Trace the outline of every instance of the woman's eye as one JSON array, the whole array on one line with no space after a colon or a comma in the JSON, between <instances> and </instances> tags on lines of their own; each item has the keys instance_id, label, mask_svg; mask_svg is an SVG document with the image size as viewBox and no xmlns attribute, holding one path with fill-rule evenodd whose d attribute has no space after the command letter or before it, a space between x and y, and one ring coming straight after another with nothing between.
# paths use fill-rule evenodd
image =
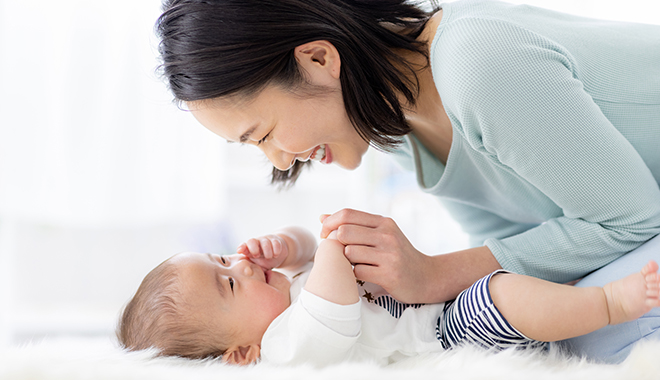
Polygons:
<instances>
[{"instance_id":1,"label":"woman's eye","mask_svg":"<svg viewBox=\"0 0 660 380\"><path fill-rule=\"evenodd\" d=\"M233 293L234 286L234 282L233 278L230 277L229 280L230 289L232 290Z\"/></svg>"},{"instance_id":2,"label":"woman's eye","mask_svg":"<svg viewBox=\"0 0 660 380\"><path fill-rule=\"evenodd\" d=\"M266 142L266 141L270 134L270 132L261 139L257 142L257 145L261 145L262 143Z\"/></svg>"}]
</instances>

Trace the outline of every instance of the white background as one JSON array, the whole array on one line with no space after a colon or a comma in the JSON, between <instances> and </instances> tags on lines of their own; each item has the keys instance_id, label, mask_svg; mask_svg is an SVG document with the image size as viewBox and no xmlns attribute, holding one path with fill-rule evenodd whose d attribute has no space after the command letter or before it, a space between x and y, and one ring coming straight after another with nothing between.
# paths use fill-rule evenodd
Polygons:
<instances>
[{"instance_id":1,"label":"white background","mask_svg":"<svg viewBox=\"0 0 660 380\"><path fill-rule=\"evenodd\" d=\"M160 12L159 0L59 0L0 0L0 344L18 344L67 334L112 336L117 314L150 269L176 252L189 250L230 253L243 239L265 233L283 225L298 224L319 232L318 215L352 207L393 217L418 249L431 255L466 248L466 237L435 200L417 190L413 176L402 172L381 153L370 152L359 169L352 172L318 165L304 174L294 189L280 193L268 184L271 167L255 148L231 145L202 128L189 114L174 107L165 86L154 73L158 63L153 25ZM591 17L660 24L660 4L651 0L608 1L562 0L515 1Z\"/></svg>"}]
</instances>

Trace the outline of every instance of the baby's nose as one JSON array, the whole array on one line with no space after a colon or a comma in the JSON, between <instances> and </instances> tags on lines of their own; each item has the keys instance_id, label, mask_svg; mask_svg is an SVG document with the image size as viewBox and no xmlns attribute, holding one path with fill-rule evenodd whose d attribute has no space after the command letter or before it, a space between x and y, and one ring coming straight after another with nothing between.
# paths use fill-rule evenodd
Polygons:
<instances>
[{"instance_id":1,"label":"baby's nose","mask_svg":"<svg viewBox=\"0 0 660 380\"><path fill-rule=\"evenodd\" d=\"M245 266L243 271L245 276L247 277L251 277L253 274L254 273L251 264L250 266L248 262L248 265Z\"/></svg>"}]
</instances>

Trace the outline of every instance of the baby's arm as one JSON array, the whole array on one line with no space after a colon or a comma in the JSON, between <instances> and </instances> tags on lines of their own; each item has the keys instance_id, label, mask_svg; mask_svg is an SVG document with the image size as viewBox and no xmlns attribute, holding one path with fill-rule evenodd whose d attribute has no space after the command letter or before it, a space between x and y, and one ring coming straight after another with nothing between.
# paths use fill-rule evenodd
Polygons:
<instances>
[{"instance_id":1,"label":"baby's arm","mask_svg":"<svg viewBox=\"0 0 660 380\"><path fill-rule=\"evenodd\" d=\"M341 305L349 305L354 304L359 301L359 295L352 266L344 255L344 245L334 238L329 238L322 241L319 246L315 255L314 264L304 288L304 289L313 294L328 301Z\"/></svg>"},{"instance_id":2,"label":"baby's arm","mask_svg":"<svg viewBox=\"0 0 660 380\"><path fill-rule=\"evenodd\" d=\"M289 254L282 264L279 265L278 268L292 270L304 265L314 259L314 255L317 249L317 244L315 236L309 231L300 227L292 226L290 227L286 227L276 232L276 235L284 239L288 248Z\"/></svg>"},{"instance_id":3,"label":"baby's arm","mask_svg":"<svg viewBox=\"0 0 660 380\"><path fill-rule=\"evenodd\" d=\"M249 258L253 262L267 269L279 268L289 270L293 270L313 260L317 245L316 240L313 234L304 228L293 226L280 229L272 234L250 239L237 248L237 253L242 254Z\"/></svg>"},{"instance_id":4,"label":"baby's arm","mask_svg":"<svg viewBox=\"0 0 660 380\"><path fill-rule=\"evenodd\" d=\"M261 352L265 362L282 365L295 365L306 364L320 367L332 364L339 364L351 358L361 329L361 311L355 278L350 264L344 255L344 245L336 240L327 239L321 241L314 259L313 267L307 275L307 281L299 297L284 314L270 325L262 340Z\"/></svg>"},{"instance_id":5,"label":"baby's arm","mask_svg":"<svg viewBox=\"0 0 660 380\"><path fill-rule=\"evenodd\" d=\"M490 291L494 304L511 325L529 338L541 341L555 341L570 338L589 333L607 325L630 321L638 318L655 307L660 307L658 265L651 260L641 271L607 284L603 287L593 287L581 288L549 282L532 277L514 274L496 274L490 281Z\"/></svg>"}]
</instances>

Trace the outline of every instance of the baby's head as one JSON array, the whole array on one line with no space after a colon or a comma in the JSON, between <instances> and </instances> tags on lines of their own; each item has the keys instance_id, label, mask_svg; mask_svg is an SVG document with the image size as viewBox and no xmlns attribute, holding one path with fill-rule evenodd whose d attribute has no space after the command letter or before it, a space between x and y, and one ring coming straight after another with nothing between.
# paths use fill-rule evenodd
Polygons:
<instances>
[{"instance_id":1,"label":"baby's head","mask_svg":"<svg viewBox=\"0 0 660 380\"><path fill-rule=\"evenodd\" d=\"M269 324L290 305L289 289L290 281L279 272L265 271L242 255L221 256L209 254L186 252L174 256L159 265L146 276L134 296L127 304L118 323L117 335L121 345L130 350L139 350L154 347L164 356L179 356L191 358L222 357L224 361L237 364L249 364L259 357L261 339Z\"/></svg>"}]
</instances>

